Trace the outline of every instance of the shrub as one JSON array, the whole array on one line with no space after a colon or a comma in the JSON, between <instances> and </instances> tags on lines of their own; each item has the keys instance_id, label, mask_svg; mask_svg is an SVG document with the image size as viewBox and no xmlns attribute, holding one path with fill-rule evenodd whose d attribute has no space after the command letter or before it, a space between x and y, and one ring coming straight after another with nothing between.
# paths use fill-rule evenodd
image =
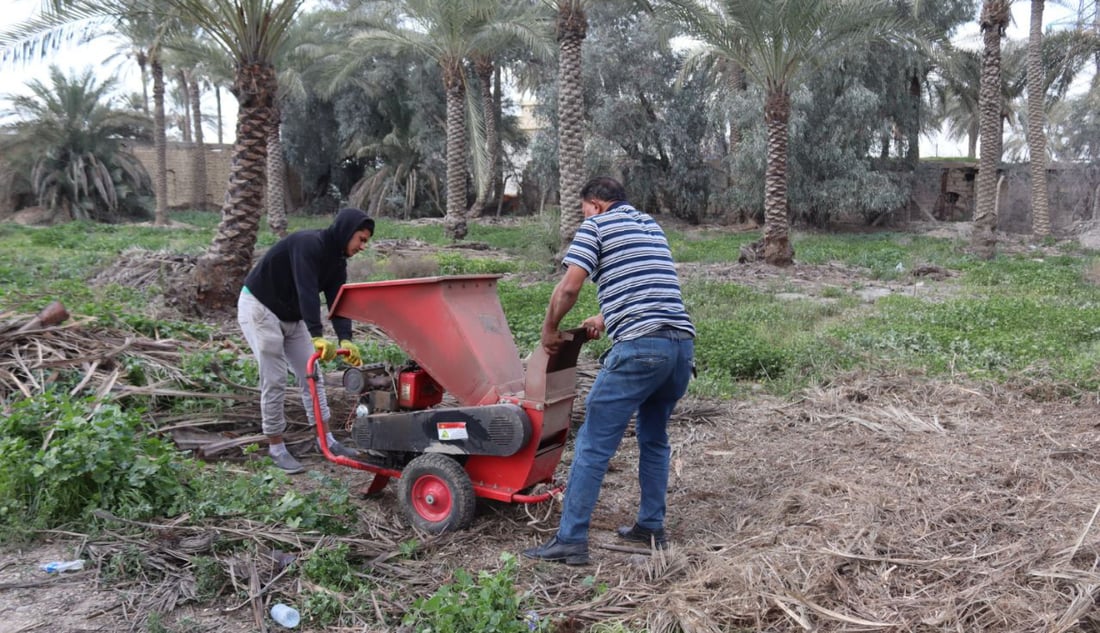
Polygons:
<instances>
[{"instance_id":1,"label":"shrub","mask_svg":"<svg viewBox=\"0 0 1100 633\"><path fill-rule=\"evenodd\" d=\"M347 487L341 482L317 473L310 474L319 481L308 493L280 492L289 482L286 475L266 466L246 476L233 473L223 465L205 468L177 451L173 443L145 433L141 409L123 410L117 406L47 390L38 397L14 402L9 415L0 419L0 539L12 538L21 533L81 523L94 524L93 510L104 510L121 518L141 520L189 513L195 521L214 516L238 515L300 529L342 533L348 531L347 521L355 515Z\"/></svg>"},{"instance_id":2,"label":"shrub","mask_svg":"<svg viewBox=\"0 0 1100 633\"><path fill-rule=\"evenodd\" d=\"M173 514L179 500L186 497L183 483L194 469L177 458L175 447L169 442L144 434L140 410L125 411L113 404L98 403L90 399L75 399L63 393L47 391L35 398L20 400L12 405L10 415L0 420L0 531L41 529L89 519L93 510L101 508L123 518L146 519L159 514Z\"/></svg>"},{"instance_id":3,"label":"shrub","mask_svg":"<svg viewBox=\"0 0 1100 633\"><path fill-rule=\"evenodd\" d=\"M332 547L316 551L306 558L302 565L302 573L310 581L326 588L338 591L353 589L359 582L354 575L349 562L349 546L345 543L338 543Z\"/></svg>"},{"instance_id":4,"label":"shrub","mask_svg":"<svg viewBox=\"0 0 1100 633\"><path fill-rule=\"evenodd\" d=\"M456 631L492 631L496 633L525 633L548 626L546 621L540 622L526 615L522 609L527 596L519 593L514 586L517 564L514 555L506 553L501 555L503 567L495 573L481 571L476 580L466 571L462 569L455 570L453 583L442 586L433 595L415 600L413 607L403 620L403 625L410 627L417 633L440 633Z\"/></svg>"},{"instance_id":5,"label":"shrub","mask_svg":"<svg viewBox=\"0 0 1100 633\"><path fill-rule=\"evenodd\" d=\"M269 466L269 460L265 458L258 462L252 462L256 472L244 475L233 473L223 464L203 469L190 481L180 511L187 511L195 521L210 517L239 515L269 524L283 524L293 529L314 530L332 534L343 534L349 531L348 521L356 516L350 492L343 482L312 470L307 476L315 481L306 494L292 489L280 492L289 485L288 475Z\"/></svg>"}]
</instances>

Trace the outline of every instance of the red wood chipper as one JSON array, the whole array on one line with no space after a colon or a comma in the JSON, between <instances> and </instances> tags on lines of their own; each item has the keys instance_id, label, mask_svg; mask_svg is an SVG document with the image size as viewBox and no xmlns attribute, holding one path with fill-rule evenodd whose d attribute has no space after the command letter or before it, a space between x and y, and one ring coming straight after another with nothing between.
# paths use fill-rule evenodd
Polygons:
<instances>
[{"instance_id":1,"label":"red wood chipper","mask_svg":"<svg viewBox=\"0 0 1100 633\"><path fill-rule=\"evenodd\" d=\"M539 347L528 358L525 370L496 292L498 275L463 275L348 284L342 286L330 314L378 326L410 359L401 365L383 362L348 368L343 374L343 387L358 398L351 419L351 439L361 453L361 460L337 456L329 451L316 388L318 354L310 359L307 373L322 453L333 463L375 473L367 493L380 492L391 478L398 479L400 503L413 525L432 534L464 528L474 520L476 497L506 502L535 503L550 499L562 487L553 487L554 475L567 440L575 391L575 367L581 345L587 340L584 328L569 331L573 338L552 356ZM443 405L445 392L457 402L454 406Z\"/></svg>"}]
</instances>

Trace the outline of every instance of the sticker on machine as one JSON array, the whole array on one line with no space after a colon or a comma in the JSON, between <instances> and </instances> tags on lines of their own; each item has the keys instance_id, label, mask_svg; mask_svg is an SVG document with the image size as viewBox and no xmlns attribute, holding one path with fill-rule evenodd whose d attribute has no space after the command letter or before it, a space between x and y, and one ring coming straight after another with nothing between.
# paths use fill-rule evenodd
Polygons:
<instances>
[{"instance_id":1,"label":"sticker on machine","mask_svg":"<svg viewBox=\"0 0 1100 633\"><path fill-rule=\"evenodd\" d=\"M440 422L436 424L437 428L438 439L442 441L451 440L463 440L468 438L466 422Z\"/></svg>"}]
</instances>

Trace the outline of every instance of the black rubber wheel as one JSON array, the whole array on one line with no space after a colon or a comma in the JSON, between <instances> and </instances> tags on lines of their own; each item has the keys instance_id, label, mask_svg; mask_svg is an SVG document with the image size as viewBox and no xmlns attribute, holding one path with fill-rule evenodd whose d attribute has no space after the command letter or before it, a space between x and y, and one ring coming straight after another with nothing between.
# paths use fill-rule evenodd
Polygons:
<instances>
[{"instance_id":1,"label":"black rubber wheel","mask_svg":"<svg viewBox=\"0 0 1100 633\"><path fill-rule=\"evenodd\" d=\"M476 500L472 484L466 472L458 462L446 455L435 453L426 453L414 459L403 469L399 484L399 495L404 509L411 522L419 529L432 534L463 529L471 524L475 514Z\"/></svg>"}]
</instances>

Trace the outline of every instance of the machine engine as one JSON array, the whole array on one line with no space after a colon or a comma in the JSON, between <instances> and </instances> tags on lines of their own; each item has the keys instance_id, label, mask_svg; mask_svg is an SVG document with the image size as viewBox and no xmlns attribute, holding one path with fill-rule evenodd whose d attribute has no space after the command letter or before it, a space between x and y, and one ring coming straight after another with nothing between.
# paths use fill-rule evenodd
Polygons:
<instances>
[{"instance_id":1,"label":"machine engine","mask_svg":"<svg viewBox=\"0 0 1100 633\"><path fill-rule=\"evenodd\" d=\"M508 403L463 407L435 407L443 401L444 389L422 368L412 361L397 367L384 363L367 364L346 370L343 377L344 389L360 397L351 434L359 448L377 456L382 452L392 459L423 453L442 453L452 455L484 455L507 456L515 454L530 441L532 431L529 416L520 406Z\"/></svg>"},{"instance_id":2,"label":"machine engine","mask_svg":"<svg viewBox=\"0 0 1100 633\"><path fill-rule=\"evenodd\" d=\"M367 405L371 412L379 413L430 408L442 402L444 391L437 382L413 361L396 368L388 363L373 363L347 369L343 376L343 385L347 391L359 395L361 403Z\"/></svg>"}]
</instances>

